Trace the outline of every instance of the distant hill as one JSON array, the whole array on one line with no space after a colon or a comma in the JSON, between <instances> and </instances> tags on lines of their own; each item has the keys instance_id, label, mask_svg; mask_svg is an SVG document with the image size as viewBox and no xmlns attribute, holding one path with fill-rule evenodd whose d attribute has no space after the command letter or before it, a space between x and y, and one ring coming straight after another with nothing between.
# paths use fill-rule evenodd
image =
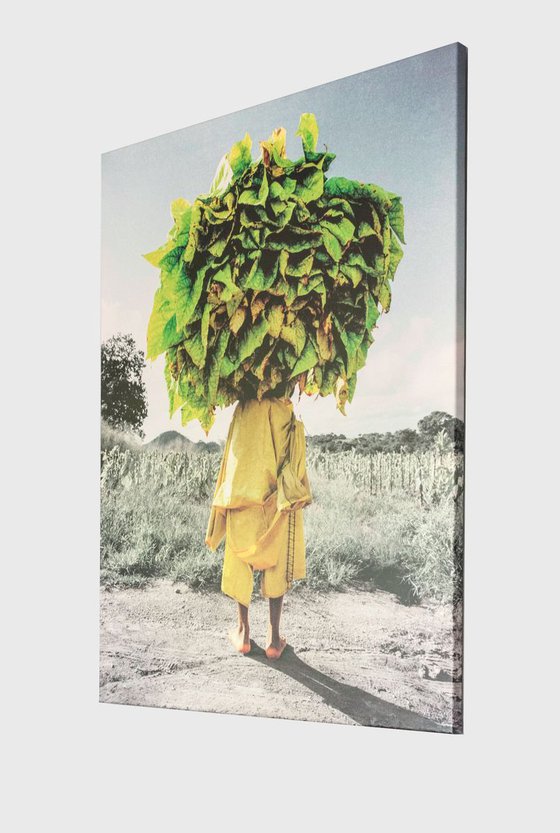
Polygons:
<instances>
[{"instance_id":1,"label":"distant hill","mask_svg":"<svg viewBox=\"0 0 560 833\"><path fill-rule=\"evenodd\" d=\"M221 450L221 446L217 443L213 442L205 442L201 441L194 443L182 434L174 430L170 430L162 433L149 442L143 445L143 449L148 450L158 450L163 452L174 451L180 451L194 453L204 453L217 452Z\"/></svg>"}]
</instances>

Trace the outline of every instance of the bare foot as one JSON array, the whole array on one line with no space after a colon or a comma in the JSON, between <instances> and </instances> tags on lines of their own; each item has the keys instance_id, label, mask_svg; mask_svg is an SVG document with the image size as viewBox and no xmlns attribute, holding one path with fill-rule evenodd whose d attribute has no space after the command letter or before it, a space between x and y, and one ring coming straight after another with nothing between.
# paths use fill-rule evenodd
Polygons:
<instances>
[{"instance_id":1,"label":"bare foot","mask_svg":"<svg viewBox=\"0 0 560 833\"><path fill-rule=\"evenodd\" d=\"M279 659L283 652L287 644L287 641L286 637L276 636L272 637L272 630L269 624L267 641L265 651L267 658L272 659Z\"/></svg>"},{"instance_id":2,"label":"bare foot","mask_svg":"<svg viewBox=\"0 0 560 833\"><path fill-rule=\"evenodd\" d=\"M228 637L236 650L237 651L243 654L247 654L251 649L249 634L249 629L244 627L243 625L239 625L228 632Z\"/></svg>"}]
</instances>

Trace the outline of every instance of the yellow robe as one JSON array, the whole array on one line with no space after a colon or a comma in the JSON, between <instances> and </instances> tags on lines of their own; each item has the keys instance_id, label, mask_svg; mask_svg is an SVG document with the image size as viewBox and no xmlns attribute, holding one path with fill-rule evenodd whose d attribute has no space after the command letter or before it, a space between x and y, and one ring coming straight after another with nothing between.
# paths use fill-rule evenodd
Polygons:
<instances>
[{"instance_id":1,"label":"yellow robe","mask_svg":"<svg viewBox=\"0 0 560 833\"><path fill-rule=\"evenodd\" d=\"M304 578L306 573L302 510L312 499L305 463L305 440L303 422L295 417L290 399L267 397L261 401L250 400L236 405L225 446L207 528L206 543L214 551L225 537L225 547L221 586L222 592L248 607L252 596L254 570L262 570L261 593L266 598L282 596L291 586L292 580Z\"/></svg>"}]
</instances>

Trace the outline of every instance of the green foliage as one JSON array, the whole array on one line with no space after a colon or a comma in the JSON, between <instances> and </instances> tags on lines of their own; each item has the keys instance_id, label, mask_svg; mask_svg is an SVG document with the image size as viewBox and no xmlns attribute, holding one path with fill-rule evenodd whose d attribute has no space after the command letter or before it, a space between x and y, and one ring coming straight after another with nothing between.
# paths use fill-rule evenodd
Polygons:
<instances>
[{"instance_id":1,"label":"green foliage","mask_svg":"<svg viewBox=\"0 0 560 833\"><path fill-rule=\"evenodd\" d=\"M465 425L462 420L445 412L439 411L433 411L418 422L418 432L423 441L427 445L436 442L441 432L444 431L446 436L456 449L464 450Z\"/></svg>"},{"instance_id":2,"label":"green foliage","mask_svg":"<svg viewBox=\"0 0 560 833\"><path fill-rule=\"evenodd\" d=\"M401 198L375 185L326 175L335 154L317 151L318 129L314 114L302 114L297 133L301 137L303 156L295 162L286 157L286 131L282 128L275 130L268 140L260 142L261 156L254 162L251 155L252 143L248 133L222 157L208 193L197 196L192 205L182 198L172 203L173 226L164 245L144 257L162 272L147 330L147 357L152 360L164 353L171 414L180 407L183 425L196 418L207 432L213 423L216 406L225 406L241 399L291 394L297 384L307 394L335 395L339 409L354 395L357 371L364 365L379 315L390 310L391 284L402 255L404 220Z\"/></svg>"},{"instance_id":3,"label":"green foliage","mask_svg":"<svg viewBox=\"0 0 560 833\"><path fill-rule=\"evenodd\" d=\"M145 366L144 353L137 346L132 335L119 333L105 341L101 347L101 419L108 427L132 436L144 437L144 433L142 427L147 414L146 390L143 380L143 371Z\"/></svg>"},{"instance_id":4,"label":"green foliage","mask_svg":"<svg viewBox=\"0 0 560 833\"><path fill-rule=\"evenodd\" d=\"M318 138L318 127L314 114L306 113L301 116L297 133L295 134L301 136L303 148L305 152L315 152Z\"/></svg>"}]
</instances>

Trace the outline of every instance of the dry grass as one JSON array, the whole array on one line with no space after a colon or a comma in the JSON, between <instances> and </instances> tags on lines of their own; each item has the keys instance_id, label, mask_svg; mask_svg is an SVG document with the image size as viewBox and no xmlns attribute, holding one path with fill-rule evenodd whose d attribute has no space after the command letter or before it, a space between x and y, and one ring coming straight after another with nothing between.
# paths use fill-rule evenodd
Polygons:
<instances>
[{"instance_id":1,"label":"dry grass","mask_svg":"<svg viewBox=\"0 0 560 833\"><path fill-rule=\"evenodd\" d=\"M315 502L304 511L307 555L307 585L319 589L343 589L366 579L382 584L388 573L403 590L402 598L446 602L458 597L461 587L462 530L460 524L460 507L450 499L431 506L424 506L412 496L400 494L376 497L362 492L341 476L329 481L310 471ZM167 576L199 589L220 589L222 551L211 553L204 544L210 501L208 497L197 500L186 496L185 489L172 482L168 485L146 479L127 487L120 485L102 488L101 501L101 579L105 586L144 586L151 578Z\"/></svg>"}]
</instances>

